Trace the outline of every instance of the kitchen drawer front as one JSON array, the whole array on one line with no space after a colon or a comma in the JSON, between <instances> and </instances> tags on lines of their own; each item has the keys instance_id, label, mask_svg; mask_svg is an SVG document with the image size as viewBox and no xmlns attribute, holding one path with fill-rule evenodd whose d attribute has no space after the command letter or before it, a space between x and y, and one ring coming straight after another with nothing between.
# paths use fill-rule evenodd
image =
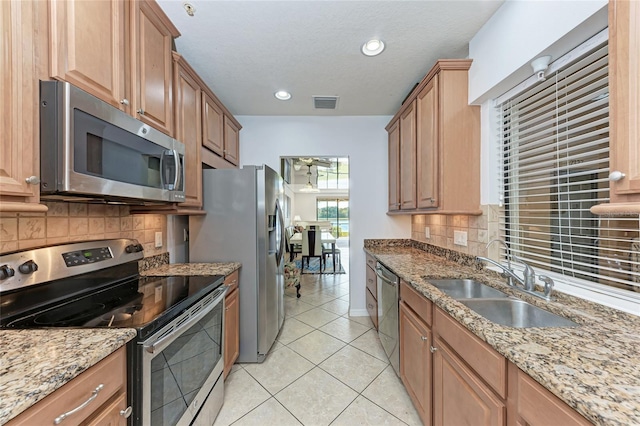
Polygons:
<instances>
[{"instance_id":1,"label":"kitchen drawer front","mask_svg":"<svg viewBox=\"0 0 640 426\"><path fill-rule=\"evenodd\" d=\"M418 292L405 281L401 280L400 287L400 299L406 303L425 323L427 326L431 327L432 323L432 302Z\"/></svg>"},{"instance_id":2,"label":"kitchen drawer front","mask_svg":"<svg viewBox=\"0 0 640 426\"><path fill-rule=\"evenodd\" d=\"M517 411L519 416L526 421L526 424L532 426L557 425L590 425L591 423L537 382L515 366L514 365L509 374L517 373Z\"/></svg>"},{"instance_id":3,"label":"kitchen drawer front","mask_svg":"<svg viewBox=\"0 0 640 426\"><path fill-rule=\"evenodd\" d=\"M239 283L239 270L237 270L225 277L224 284L229 287L227 293L227 295L231 294L232 291L238 287Z\"/></svg>"},{"instance_id":4,"label":"kitchen drawer front","mask_svg":"<svg viewBox=\"0 0 640 426\"><path fill-rule=\"evenodd\" d=\"M368 266L375 270L377 261L376 261L375 257L367 253L366 256L366 262L367 266Z\"/></svg>"},{"instance_id":5,"label":"kitchen drawer front","mask_svg":"<svg viewBox=\"0 0 640 426\"><path fill-rule=\"evenodd\" d=\"M434 329L446 342L476 373L480 377L501 397L506 398L507 378L507 360L487 344L474 335L443 311L439 308L436 308L434 318Z\"/></svg>"},{"instance_id":6,"label":"kitchen drawer front","mask_svg":"<svg viewBox=\"0 0 640 426\"><path fill-rule=\"evenodd\" d=\"M375 270L367 266L366 271L366 287L371 293L373 297L377 300L378 297L377 292L377 280Z\"/></svg>"},{"instance_id":7,"label":"kitchen drawer front","mask_svg":"<svg viewBox=\"0 0 640 426\"><path fill-rule=\"evenodd\" d=\"M125 348L123 347L67 383L57 390L22 413L10 422L6 426L46 424L53 425L56 418L80 406L92 397L94 390L103 385L102 389L98 392L96 397L83 408L65 418L60 424L78 424L86 420L95 413L116 394L126 390L126 363Z\"/></svg>"},{"instance_id":8,"label":"kitchen drawer front","mask_svg":"<svg viewBox=\"0 0 640 426\"><path fill-rule=\"evenodd\" d=\"M367 310L376 329L378 329L378 306L377 301L368 289L366 291L366 302Z\"/></svg>"}]
</instances>

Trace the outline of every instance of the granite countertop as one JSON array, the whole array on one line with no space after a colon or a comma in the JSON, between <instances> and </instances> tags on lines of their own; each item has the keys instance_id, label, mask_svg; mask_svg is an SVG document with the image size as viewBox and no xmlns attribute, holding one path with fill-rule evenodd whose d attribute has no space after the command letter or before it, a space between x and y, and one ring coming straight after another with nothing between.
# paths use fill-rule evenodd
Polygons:
<instances>
[{"instance_id":1,"label":"granite countertop","mask_svg":"<svg viewBox=\"0 0 640 426\"><path fill-rule=\"evenodd\" d=\"M45 330L0 330L0 426L11 419L109 355L136 336L136 331L132 329L49 329Z\"/></svg>"},{"instance_id":2,"label":"granite countertop","mask_svg":"<svg viewBox=\"0 0 640 426\"><path fill-rule=\"evenodd\" d=\"M141 271L140 274L144 276L168 276L171 275L178 276L211 275L229 275L240 268L241 264L237 262L219 262L217 263L187 263L165 264L145 271Z\"/></svg>"},{"instance_id":3,"label":"granite countertop","mask_svg":"<svg viewBox=\"0 0 640 426\"><path fill-rule=\"evenodd\" d=\"M447 254L447 258L423 251L429 247L441 256L446 250L422 244L421 250L399 240L365 240L365 250L472 332L593 423L623 425L640 424L640 317L557 292L555 301L547 302L509 288L494 271L479 269L469 256ZM493 323L428 284L428 280L439 278L472 278L552 312L573 320L582 326L566 328L512 328Z\"/></svg>"}]
</instances>

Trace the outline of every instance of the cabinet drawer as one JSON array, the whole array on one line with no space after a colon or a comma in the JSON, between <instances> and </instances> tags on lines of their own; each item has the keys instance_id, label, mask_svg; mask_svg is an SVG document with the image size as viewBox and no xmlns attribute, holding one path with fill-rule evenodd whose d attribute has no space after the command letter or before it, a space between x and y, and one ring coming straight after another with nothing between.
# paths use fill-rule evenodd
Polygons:
<instances>
[{"instance_id":1,"label":"cabinet drawer","mask_svg":"<svg viewBox=\"0 0 640 426\"><path fill-rule=\"evenodd\" d=\"M525 420L527 425L533 426L556 425L591 425L588 421L569 406L525 373L513 365L510 371L510 375L517 371L517 410L520 417Z\"/></svg>"},{"instance_id":2,"label":"cabinet drawer","mask_svg":"<svg viewBox=\"0 0 640 426\"><path fill-rule=\"evenodd\" d=\"M366 254L366 262L367 266L368 266L375 270L376 264L377 262L375 258L371 255L370 254Z\"/></svg>"},{"instance_id":3,"label":"cabinet drawer","mask_svg":"<svg viewBox=\"0 0 640 426\"><path fill-rule=\"evenodd\" d=\"M366 293L366 302L367 310L373 322L376 329L378 328L378 317L377 313L378 309L377 300L373 296L367 288Z\"/></svg>"},{"instance_id":4,"label":"cabinet drawer","mask_svg":"<svg viewBox=\"0 0 640 426\"><path fill-rule=\"evenodd\" d=\"M10 422L7 426L43 424L54 424L54 419L78 407L91 398L95 389L102 385L102 389L98 392L96 398L90 402L82 409L75 413L68 416L62 424L79 424L97 412L113 395L125 391L126 383L126 365L125 348L123 347L81 374L21 414Z\"/></svg>"},{"instance_id":5,"label":"cabinet drawer","mask_svg":"<svg viewBox=\"0 0 640 426\"><path fill-rule=\"evenodd\" d=\"M507 365L506 359L487 344L474 335L447 314L440 309L436 307L434 318L434 328L446 343L476 372L478 376L485 380L488 385L492 387L497 394L504 398L506 397L506 389L507 381L506 377Z\"/></svg>"},{"instance_id":6,"label":"cabinet drawer","mask_svg":"<svg viewBox=\"0 0 640 426\"><path fill-rule=\"evenodd\" d=\"M412 288L409 284L402 280L401 279L400 288L400 299L406 303L425 323L428 327L432 325L432 302Z\"/></svg>"},{"instance_id":7,"label":"cabinet drawer","mask_svg":"<svg viewBox=\"0 0 640 426\"><path fill-rule=\"evenodd\" d=\"M227 295L231 294L232 291L238 287L239 283L239 270L237 270L225 277L224 284L229 287L227 293Z\"/></svg>"},{"instance_id":8,"label":"cabinet drawer","mask_svg":"<svg viewBox=\"0 0 640 426\"><path fill-rule=\"evenodd\" d=\"M366 287L370 292L374 298L375 299L377 300L377 279L376 275L375 270L367 266L366 271Z\"/></svg>"}]
</instances>

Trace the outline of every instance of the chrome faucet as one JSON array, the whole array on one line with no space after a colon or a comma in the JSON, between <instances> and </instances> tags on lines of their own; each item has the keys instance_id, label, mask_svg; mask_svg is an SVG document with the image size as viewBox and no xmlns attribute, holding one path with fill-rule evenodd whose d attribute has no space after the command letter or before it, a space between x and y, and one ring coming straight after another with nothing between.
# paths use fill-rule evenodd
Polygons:
<instances>
[{"instance_id":1,"label":"chrome faucet","mask_svg":"<svg viewBox=\"0 0 640 426\"><path fill-rule=\"evenodd\" d=\"M504 270L501 274L502 277L507 279L507 284L510 286L514 286L513 281L514 277L517 281L521 280L513 273L513 269L511 267L511 254L509 245L502 239L496 238L491 240L486 244L485 249L489 250L488 249L492 244L497 242L503 245L506 249L507 269L504 268L504 266L498 263L492 262L493 264L498 266ZM487 258L482 258L482 260L489 261L491 262L491 260Z\"/></svg>"}]
</instances>

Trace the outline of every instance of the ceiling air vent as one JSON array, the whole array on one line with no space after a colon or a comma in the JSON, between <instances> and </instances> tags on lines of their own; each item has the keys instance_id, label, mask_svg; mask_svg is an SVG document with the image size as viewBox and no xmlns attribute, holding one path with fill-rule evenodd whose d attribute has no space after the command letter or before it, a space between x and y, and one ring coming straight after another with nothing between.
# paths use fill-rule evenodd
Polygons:
<instances>
[{"instance_id":1,"label":"ceiling air vent","mask_svg":"<svg viewBox=\"0 0 640 426\"><path fill-rule=\"evenodd\" d=\"M338 96L313 96L314 106L315 109L336 109L338 100Z\"/></svg>"}]
</instances>

